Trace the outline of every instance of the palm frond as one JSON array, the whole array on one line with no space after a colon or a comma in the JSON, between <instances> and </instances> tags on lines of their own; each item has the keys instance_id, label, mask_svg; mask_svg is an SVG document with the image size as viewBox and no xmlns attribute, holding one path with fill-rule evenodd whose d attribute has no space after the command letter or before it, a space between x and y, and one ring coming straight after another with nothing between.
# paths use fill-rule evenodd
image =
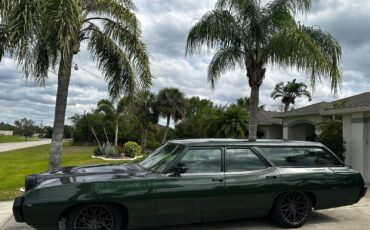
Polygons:
<instances>
[{"instance_id":1,"label":"palm frond","mask_svg":"<svg viewBox=\"0 0 370 230\"><path fill-rule=\"evenodd\" d=\"M83 0L82 3L82 8L85 12L86 16L90 14L98 17L110 18L124 25L132 31L136 33L140 33L139 23L135 15L131 10L135 8L134 3L130 0L93 0L95 1L87 0ZM86 18L83 19L86 20Z\"/></svg>"},{"instance_id":2,"label":"palm frond","mask_svg":"<svg viewBox=\"0 0 370 230\"><path fill-rule=\"evenodd\" d=\"M260 16L260 11L261 5L259 0L218 0L216 4L216 9L223 10L225 9L237 15L242 19L245 21L249 21L252 24L257 21Z\"/></svg>"},{"instance_id":3,"label":"palm frond","mask_svg":"<svg viewBox=\"0 0 370 230\"><path fill-rule=\"evenodd\" d=\"M58 39L58 48L62 57L65 58L74 54L75 51L74 48L78 43L77 38L79 34L82 24L80 16L82 14L81 9L77 1L73 0L59 0L57 1L42 1L42 9L43 21L42 25L47 32L45 35L45 40L49 41L55 39L55 35Z\"/></svg>"},{"instance_id":4,"label":"palm frond","mask_svg":"<svg viewBox=\"0 0 370 230\"><path fill-rule=\"evenodd\" d=\"M159 116L157 112L156 105L156 98L155 94L147 90L141 90L135 94L135 98L132 105L136 120L141 127L143 129L148 128L151 124L155 124L158 122Z\"/></svg>"},{"instance_id":5,"label":"palm frond","mask_svg":"<svg viewBox=\"0 0 370 230\"><path fill-rule=\"evenodd\" d=\"M263 13L261 3L259 0L219 0L216 4L216 9L220 10L225 9L229 11L234 17L240 26L241 28L240 33L242 34L241 36L244 43L248 43L250 54L253 47L257 57L259 54L259 45L265 40L266 36L266 29L262 21L263 17Z\"/></svg>"},{"instance_id":6,"label":"palm frond","mask_svg":"<svg viewBox=\"0 0 370 230\"><path fill-rule=\"evenodd\" d=\"M188 35L187 39L186 50L186 54L192 54L200 51L202 45L206 45L209 48L213 48L221 46L219 45L227 46L233 44L237 44L241 42L239 34L241 30L238 26L235 20L228 10L213 10L203 16L201 20L192 27Z\"/></svg>"},{"instance_id":7,"label":"palm frond","mask_svg":"<svg viewBox=\"0 0 370 230\"><path fill-rule=\"evenodd\" d=\"M88 47L92 55L94 60L98 62L98 66L102 71L105 75L105 78L108 83L108 88L109 94L112 99L116 99L121 94L125 94L130 95L136 90L137 82L136 75L131 65L130 61L128 57L118 45L114 43L107 34L104 34L97 26L91 25L90 35L90 39Z\"/></svg>"},{"instance_id":8,"label":"palm frond","mask_svg":"<svg viewBox=\"0 0 370 230\"><path fill-rule=\"evenodd\" d=\"M5 29L5 26L1 24L0 25L0 61L1 61L3 56L4 56L6 52L7 42L7 33Z\"/></svg>"},{"instance_id":9,"label":"palm frond","mask_svg":"<svg viewBox=\"0 0 370 230\"><path fill-rule=\"evenodd\" d=\"M268 3L266 7L263 10L263 23L264 23L266 27L270 27L273 30L277 28L283 29L289 26L295 25L294 12L296 9L295 5L291 2L295 2L294 1L284 0L276 0Z\"/></svg>"},{"instance_id":10,"label":"palm frond","mask_svg":"<svg viewBox=\"0 0 370 230\"><path fill-rule=\"evenodd\" d=\"M128 57L133 64L135 69L138 74L142 84L142 87L147 88L151 85L151 81L152 77L150 70L150 65L149 61L148 54L145 44L141 40L140 33L134 33L130 31L127 27L122 24L109 19L105 19L104 28L104 33L117 43L121 47L122 47Z\"/></svg>"},{"instance_id":11,"label":"palm frond","mask_svg":"<svg viewBox=\"0 0 370 230\"><path fill-rule=\"evenodd\" d=\"M117 106L117 113L120 114L124 113L128 108L130 103L131 103L131 98L126 96L127 97L123 97L118 101Z\"/></svg>"},{"instance_id":12,"label":"palm frond","mask_svg":"<svg viewBox=\"0 0 370 230\"><path fill-rule=\"evenodd\" d=\"M10 12L8 11L11 10L14 6L19 4L20 0L1 0L0 3L0 20L5 18L6 12Z\"/></svg>"},{"instance_id":13,"label":"palm frond","mask_svg":"<svg viewBox=\"0 0 370 230\"><path fill-rule=\"evenodd\" d=\"M323 63L322 67L316 72L315 68L312 69L311 74L311 87L313 88L315 84L315 75L321 74L325 77L331 81L331 89L336 93L338 87L341 87L341 70L339 66L341 59L342 52L341 47L337 40L329 33L323 31L319 28L310 27L306 26L301 26L301 30L309 36L319 48L321 53L326 61Z\"/></svg>"},{"instance_id":14,"label":"palm frond","mask_svg":"<svg viewBox=\"0 0 370 230\"><path fill-rule=\"evenodd\" d=\"M285 11L289 11L291 14L295 14L299 12L304 13L306 13L310 11L312 3L312 0L275 0L268 3L268 4L266 8L278 10L281 12L283 12L281 10Z\"/></svg>"},{"instance_id":15,"label":"palm frond","mask_svg":"<svg viewBox=\"0 0 370 230\"><path fill-rule=\"evenodd\" d=\"M100 113L104 113L106 117L106 118L114 120L115 118L116 110L111 100L103 99L98 102L96 112Z\"/></svg>"},{"instance_id":16,"label":"palm frond","mask_svg":"<svg viewBox=\"0 0 370 230\"><path fill-rule=\"evenodd\" d=\"M212 89L214 89L216 83L220 76L228 70L232 70L237 66L243 67L243 53L238 48L234 47L227 47L225 48L220 48L213 57L209 65L208 70L208 80L211 84Z\"/></svg>"},{"instance_id":17,"label":"palm frond","mask_svg":"<svg viewBox=\"0 0 370 230\"><path fill-rule=\"evenodd\" d=\"M31 0L27 1L11 1L8 6L12 8L7 12L3 13L2 21L4 24L4 30L7 32L5 52L9 52L11 56L16 57L20 66L25 74L26 78L31 77L35 79L39 84L43 85L48 75L48 71L50 67L55 67L57 59L60 55L64 57L73 55L73 50L70 45L74 42L80 26L79 19L80 12L78 4L73 0L50 1Z\"/></svg>"},{"instance_id":18,"label":"palm frond","mask_svg":"<svg viewBox=\"0 0 370 230\"><path fill-rule=\"evenodd\" d=\"M339 65L341 54L341 48L337 41L329 34L315 28L303 26L299 26L278 32L271 39L269 44L266 48L266 53L268 53L269 59L273 64L283 65L296 67L300 70L309 72L312 86L313 87L317 79L321 79L323 77L328 78L331 82L331 89L335 92L340 85L341 79L341 71Z\"/></svg>"},{"instance_id":19,"label":"palm frond","mask_svg":"<svg viewBox=\"0 0 370 230\"><path fill-rule=\"evenodd\" d=\"M3 49L2 53L9 52L11 56L15 56L24 73L26 78L30 76L42 85L47 77L48 73L47 72L50 62L44 58L50 56L48 50L44 46L45 44L43 38L45 35L40 36L42 31L42 27L40 22L42 13L42 7L40 2L36 0L31 0L29 1L9 1L3 10L7 10L7 12L2 12L2 22L4 23L3 30L7 37L3 37L2 42L5 43ZM11 10L7 9L7 7L11 7Z\"/></svg>"},{"instance_id":20,"label":"palm frond","mask_svg":"<svg viewBox=\"0 0 370 230\"><path fill-rule=\"evenodd\" d=\"M178 89L179 88L167 87L169 88L164 88L160 90L157 96L157 109L163 117L167 117L169 116L173 118L175 122L185 117L186 103L185 97L183 92Z\"/></svg>"},{"instance_id":21,"label":"palm frond","mask_svg":"<svg viewBox=\"0 0 370 230\"><path fill-rule=\"evenodd\" d=\"M273 91L272 90L270 97L271 95L271 98L275 99L281 97L283 97L285 95L284 88L284 82L280 82L278 83L277 83Z\"/></svg>"}]
</instances>

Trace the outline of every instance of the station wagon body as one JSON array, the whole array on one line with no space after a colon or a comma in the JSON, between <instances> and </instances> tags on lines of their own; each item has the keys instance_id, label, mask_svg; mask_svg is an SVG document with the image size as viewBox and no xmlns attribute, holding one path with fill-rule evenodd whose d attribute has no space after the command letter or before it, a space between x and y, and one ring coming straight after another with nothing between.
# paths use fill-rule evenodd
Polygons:
<instances>
[{"instance_id":1,"label":"station wagon body","mask_svg":"<svg viewBox=\"0 0 370 230\"><path fill-rule=\"evenodd\" d=\"M320 143L277 140L261 140L254 142L230 139L194 139L170 141L152 153L143 162L128 164L100 165L64 168L56 171L32 175L26 178L26 193L14 201L13 212L17 222L24 222L38 229L103 229L126 229L205 222L258 217L270 215L279 223L287 227L299 227L306 221L312 209L317 210L355 204L366 194L366 188L360 173L346 166L328 149ZM92 208L105 210L116 223L106 222L103 217L91 217Z\"/></svg>"}]
</instances>

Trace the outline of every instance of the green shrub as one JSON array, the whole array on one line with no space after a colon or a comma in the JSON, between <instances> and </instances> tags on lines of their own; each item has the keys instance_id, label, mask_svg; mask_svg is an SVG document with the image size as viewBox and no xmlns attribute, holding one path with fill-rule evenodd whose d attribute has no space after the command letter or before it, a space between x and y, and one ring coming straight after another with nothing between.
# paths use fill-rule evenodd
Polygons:
<instances>
[{"instance_id":1,"label":"green shrub","mask_svg":"<svg viewBox=\"0 0 370 230\"><path fill-rule=\"evenodd\" d=\"M332 151L343 161L345 160L345 142L343 136L342 129L343 131L342 123L337 121L331 120L320 123L318 127L320 134L317 136L316 141L320 142L326 146Z\"/></svg>"},{"instance_id":2,"label":"green shrub","mask_svg":"<svg viewBox=\"0 0 370 230\"><path fill-rule=\"evenodd\" d=\"M115 157L119 157L120 155L120 151L114 146L110 143L109 142L105 142L99 147L95 150L94 155L97 156Z\"/></svg>"},{"instance_id":3,"label":"green shrub","mask_svg":"<svg viewBox=\"0 0 370 230\"><path fill-rule=\"evenodd\" d=\"M125 143L124 147L125 151L125 155L131 157L135 157L140 154L140 149L141 149L140 145L135 142L131 141L129 141Z\"/></svg>"},{"instance_id":4,"label":"green shrub","mask_svg":"<svg viewBox=\"0 0 370 230\"><path fill-rule=\"evenodd\" d=\"M159 142L155 140L148 140L147 143L147 148L151 150L154 150L158 148L158 146L159 148L161 144Z\"/></svg>"}]
</instances>

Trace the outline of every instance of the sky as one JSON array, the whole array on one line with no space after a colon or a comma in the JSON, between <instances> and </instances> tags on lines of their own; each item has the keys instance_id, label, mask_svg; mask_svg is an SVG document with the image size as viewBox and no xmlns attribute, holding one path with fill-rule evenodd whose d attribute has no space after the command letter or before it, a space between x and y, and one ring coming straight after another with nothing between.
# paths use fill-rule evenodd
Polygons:
<instances>
[{"instance_id":1,"label":"sky","mask_svg":"<svg viewBox=\"0 0 370 230\"><path fill-rule=\"evenodd\" d=\"M213 52L204 52L190 57L185 55L185 47L187 35L191 27L207 12L214 8L215 0L133 0L137 8L136 14L141 24L143 40L148 47L152 72L154 76L152 91L157 92L164 87L176 87L183 91L187 97L196 96L209 99L218 104L230 104L240 97L249 96L250 92L245 70L239 69L225 73L218 83L215 90L211 90L210 85L207 81L207 68ZM370 1L364 0L349 1L345 0L313 0L312 11L306 15L298 15L298 20L305 25L318 26L323 30L329 32L338 40L342 47L343 53L341 66L343 74L342 87L336 96L331 92L329 82L324 80L318 82L312 93L313 97L311 103L304 99L299 99L296 104L297 108L313 103L332 100L346 97L364 92L370 91L370 27L368 23L370 19ZM51 72L45 86L40 87L31 79L25 79L13 59L5 58L0 63L0 121L12 123L17 119L25 117L33 119L37 124L52 125L53 121L57 79L55 74ZM86 44L83 44L80 53L74 57L74 63L79 66L78 70L73 70L70 84L66 117L69 124L68 118L76 113L82 113L91 111L99 100L108 97L107 84L101 79L102 75L86 50ZM281 108L280 100L272 100L269 95L278 82L295 79L309 84L308 76L291 68L284 68L268 65L265 79L260 91L260 104L271 110L277 110Z\"/></svg>"}]
</instances>

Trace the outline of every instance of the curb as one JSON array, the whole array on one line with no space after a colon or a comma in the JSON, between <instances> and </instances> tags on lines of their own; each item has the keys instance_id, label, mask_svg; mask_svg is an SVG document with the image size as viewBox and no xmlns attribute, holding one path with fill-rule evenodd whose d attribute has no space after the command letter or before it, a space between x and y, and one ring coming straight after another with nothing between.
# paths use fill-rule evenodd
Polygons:
<instances>
[{"instance_id":1,"label":"curb","mask_svg":"<svg viewBox=\"0 0 370 230\"><path fill-rule=\"evenodd\" d=\"M4 218L7 220L0 226L0 230L3 230L4 228L10 221L13 217L13 215L11 215L7 218Z\"/></svg>"}]
</instances>

